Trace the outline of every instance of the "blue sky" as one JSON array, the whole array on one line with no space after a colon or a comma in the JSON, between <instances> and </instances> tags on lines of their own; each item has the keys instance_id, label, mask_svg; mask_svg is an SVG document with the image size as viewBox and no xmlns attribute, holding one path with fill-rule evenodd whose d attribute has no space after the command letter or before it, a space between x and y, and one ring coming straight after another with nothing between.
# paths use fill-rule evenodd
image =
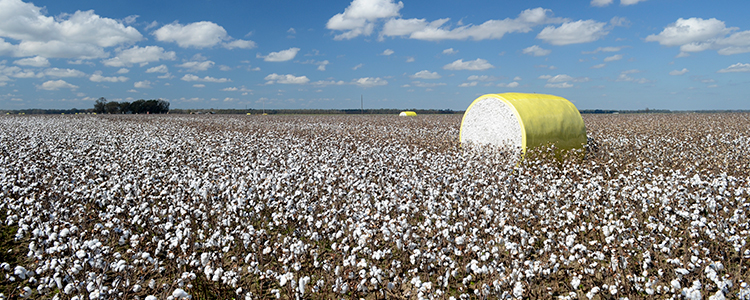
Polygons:
<instances>
[{"instance_id":1,"label":"blue sky","mask_svg":"<svg viewBox=\"0 0 750 300\"><path fill-rule=\"evenodd\" d=\"M0 109L47 108L90 108L100 96L116 102L143 99L166 99L173 108L358 108L362 94L366 108L429 108L463 110L480 94L516 92L548 93L568 98L580 109L750 109L750 1L633 0L545 1L398 1L388 0L310 1L112 0L33 1L0 0Z\"/></svg>"}]
</instances>

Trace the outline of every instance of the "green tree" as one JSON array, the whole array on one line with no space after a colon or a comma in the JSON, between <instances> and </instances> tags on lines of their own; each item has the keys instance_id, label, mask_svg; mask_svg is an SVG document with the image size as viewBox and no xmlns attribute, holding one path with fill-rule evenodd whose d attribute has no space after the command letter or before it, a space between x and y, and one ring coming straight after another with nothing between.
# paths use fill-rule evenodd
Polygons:
<instances>
[{"instance_id":1,"label":"green tree","mask_svg":"<svg viewBox=\"0 0 750 300\"><path fill-rule=\"evenodd\" d=\"M101 97L95 102L94 107L94 112L97 113L105 113L106 109L107 99L103 97Z\"/></svg>"}]
</instances>

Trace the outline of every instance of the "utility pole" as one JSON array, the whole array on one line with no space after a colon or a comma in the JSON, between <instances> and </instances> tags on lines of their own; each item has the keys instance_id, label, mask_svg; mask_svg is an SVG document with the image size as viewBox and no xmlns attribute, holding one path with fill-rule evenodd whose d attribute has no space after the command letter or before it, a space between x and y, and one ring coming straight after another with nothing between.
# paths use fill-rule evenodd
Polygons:
<instances>
[{"instance_id":1,"label":"utility pole","mask_svg":"<svg viewBox=\"0 0 750 300\"><path fill-rule=\"evenodd\" d=\"M361 95L361 114L364 114L363 107L363 95Z\"/></svg>"}]
</instances>

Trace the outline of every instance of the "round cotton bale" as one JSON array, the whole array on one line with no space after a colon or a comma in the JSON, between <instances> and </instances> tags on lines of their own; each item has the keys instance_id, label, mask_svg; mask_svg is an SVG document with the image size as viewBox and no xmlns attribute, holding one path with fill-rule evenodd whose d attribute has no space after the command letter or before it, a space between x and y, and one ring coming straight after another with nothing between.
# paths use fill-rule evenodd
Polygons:
<instances>
[{"instance_id":1,"label":"round cotton bale","mask_svg":"<svg viewBox=\"0 0 750 300\"><path fill-rule=\"evenodd\" d=\"M551 143L560 149L582 148L587 141L585 126L578 110L571 102L564 98L552 95L519 93L503 93L501 94L489 94L481 96L472 102L464 114L461 125L460 134L460 141L464 143L469 142L519 148L525 153L527 149Z\"/></svg>"},{"instance_id":2,"label":"round cotton bale","mask_svg":"<svg viewBox=\"0 0 750 300\"><path fill-rule=\"evenodd\" d=\"M412 111L404 111L400 112L399 116L417 116L416 112Z\"/></svg>"}]
</instances>

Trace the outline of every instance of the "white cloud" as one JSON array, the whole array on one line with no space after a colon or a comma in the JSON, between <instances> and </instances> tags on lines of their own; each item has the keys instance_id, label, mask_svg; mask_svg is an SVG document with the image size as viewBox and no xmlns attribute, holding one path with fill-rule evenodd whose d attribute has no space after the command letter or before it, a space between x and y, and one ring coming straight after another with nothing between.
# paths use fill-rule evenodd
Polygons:
<instances>
[{"instance_id":1,"label":"white cloud","mask_svg":"<svg viewBox=\"0 0 750 300\"><path fill-rule=\"evenodd\" d=\"M228 87L220 90L223 91L237 91L245 93L251 93L254 91L250 89L248 89L244 86L240 87Z\"/></svg>"},{"instance_id":2,"label":"white cloud","mask_svg":"<svg viewBox=\"0 0 750 300\"><path fill-rule=\"evenodd\" d=\"M356 70L362 67L364 65L361 63L357 65L352 68L352 70Z\"/></svg>"},{"instance_id":3,"label":"white cloud","mask_svg":"<svg viewBox=\"0 0 750 300\"><path fill-rule=\"evenodd\" d=\"M541 48L541 47L537 45L533 45L522 50L523 55L524 54L529 54L535 56L545 56L550 54L551 50Z\"/></svg>"},{"instance_id":4,"label":"white cloud","mask_svg":"<svg viewBox=\"0 0 750 300\"><path fill-rule=\"evenodd\" d=\"M0 36L7 37L20 42L13 50L16 56L41 56L49 58L73 58L86 59L106 57L106 53L102 48L130 44L142 40L142 36L135 28L124 25L119 21L94 14L93 10L85 11L77 11L72 14L62 14L56 17L46 16L46 9L38 7L31 3L26 3L19 0L5 0L0 2Z\"/></svg>"},{"instance_id":5,"label":"white cloud","mask_svg":"<svg viewBox=\"0 0 750 300\"><path fill-rule=\"evenodd\" d=\"M107 66L116 67L130 66L133 64L139 64L142 66L151 62L155 62L161 60L174 60L177 54L173 51L166 51L162 48L157 46L148 46L144 47L134 46L134 47L124 50L118 52L117 56L103 61L102 63Z\"/></svg>"},{"instance_id":6,"label":"white cloud","mask_svg":"<svg viewBox=\"0 0 750 300\"><path fill-rule=\"evenodd\" d=\"M483 82L491 81L495 81L501 79L494 76L482 75L472 75L468 77L467 80L472 81L485 81Z\"/></svg>"},{"instance_id":7,"label":"white cloud","mask_svg":"<svg viewBox=\"0 0 750 300\"><path fill-rule=\"evenodd\" d=\"M177 65L177 67L189 69L191 72L205 71L214 66L215 63L212 61L190 61L182 64Z\"/></svg>"},{"instance_id":8,"label":"white cloud","mask_svg":"<svg viewBox=\"0 0 750 300\"><path fill-rule=\"evenodd\" d=\"M134 83L134 87L137 88L151 88L151 82L147 80L142 80L144 81L139 81Z\"/></svg>"},{"instance_id":9,"label":"white cloud","mask_svg":"<svg viewBox=\"0 0 750 300\"><path fill-rule=\"evenodd\" d=\"M309 79L305 76L295 76L290 74L282 75L274 73L267 75L264 79L266 80L266 84L271 84L275 83L282 84L304 84L309 82Z\"/></svg>"},{"instance_id":10,"label":"white cloud","mask_svg":"<svg viewBox=\"0 0 750 300\"><path fill-rule=\"evenodd\" d=\"M257 47L257 45L254 41L238 39L230 42L226 42L222 44L223 47L230 50L237 48L240 49L252 49Z\"/></svg>"},{"instance_id":11,"label":"white cloud","mask_svg":"<svg viewBox=\"0 0 750 300\"><path fill-rule=\"evenodd\" d=\"M597 69L602 68L606 66L606 64L601 63L603 64L598 64L591 67L593 69Z\"/></svg>"},{"instance_id":12,"label":"white cloud","mask_svg":"<svg viewBox=\"0 0 750 300\"><path fill-rule=\"evenodd\" d=\"M413 57L408 57L406 60L407 63L414 62L415 60L415 58Z\"/></svg>"},{"instance_id":13,"label":"white cloud","mask_svg":"<svg viewBox=\"0 0 750 300\"><path fill-rule=\"evenodd\" d=\"M84 72L78 70L72 69L49 68L44 71L44 75L54 77L61 77L59 78L68 77L82 77L86 75Z\"/></svg>"},{"instance_id":14,"label":"white cloud","mask_svg":"<svg viewBox=\"0 0 750 300\"><path fill-rule=\"evenodd\" d=\"M669 75L678 76L678 75L682 75L688 72L689 72L689 70L685 68L681 69L683 70L674 70L669 72Z\"/></svg>"},{"instance_id":15,"label":"white cloud","mask_svg":"<svg viewBox=\"0 0 750 300\"><path fill-rule=\"evenodd\" d=\"M456 50L452 49L454 48L450 48L443 50L442 53L445 54L449 55L456 54L460 51Z\"/></svg>"},{"instance_id":16,"label":"white cloud","mask_svg":"<svg viewBox=\"0 0 750 300\"><path fill-rule=\"evenodd\" d=\"M658 34L653 34L646 37L646 41L652 41L668 47L680 46L680 53L678 57L688 57L690 52L699 52L712 49L716 50L720 55L730 55L750 52L750 31L746 31L731 33L739 29L736 27L726 27L724 22L713 18L709 19L695 18L684 19L680 18L674 23L668 25L663 31Z\"/></svg>"},{"instance_id":17,"label":"white cloud","mask_svg":"<svg viewBox=\"0 0 750 300\"><path fill-rule=\"evenodd\" d=\"M204 88L205 86L205 84L193 84L193 87L198 88Z\"/></svg>"},{"instance_id":18,"label":"white cloud","mask_svg":"<svg viewBox=\"0 0 750 300\"><path fill-rule=\"evenodd\" d=\"M424 19L398 19L392 18L386 22L381 33L381 37L388 36L392 37L396 36L407 37L413 39L436 41L449 39L450 40L460 40L471 39L475 40L496 39L500 39L507 33L525 33L531 31L534 26L553 23L560 23L565 21L565 19L552 17L552 13L550 9L537 8L524 10L514 19L508 18L500 20L489 20L479 25L470 24L452 28L448 26L443 26L451 19L445 18L429 22Z\"/></svg>"},{"instance_id":19,"label":"white cloud","mask_svg":"<svg viewBox=\"0 0 750 300\"><path fill-rule=\"evenodd\" d=\"M628 76L630 74L640 73L641 71L635 69L631 69L631 70L622 71L615 81L620 82L633 82L641 84L643 84L651 82L651 81L645 78L640 78L638 79Z\"/></svg>"},{"instance_id":20,"label":"white cloud","mask_svg":"<svg viewBox=\"0 0 750 300\"><path fill-rule=\"evenodd\" d=\"M645 0L622 0L620 1L621 5L625 6L637 4L637 3L647 1Z\"/></svg>"},{"instance_id":21,"label":"white cloud","mask_svg":"<svg viewBox=\"0 0 750 300\"><path fill-rule=\"evenodd\" d=\"M195 75L191 74L185 74L181 79L181 80L189 82L196 81L207 82L218 83L231 82L231 80L226 78L216 78L208 76L201 78Z\"/></svg>"},{"instance_id":22,"label":"white cloud","mask_svg":"<svg viewBox=\"0 0 750 300\"><path fill-rule=\"evenodd\" d=\"M448 84L444 83L428 83L417 81L413 81L412 84L414 86L424 88L431 88L439 86L444 86Z\"/></svg>"},{"instance_id":23,"label":"white cloud","mask_svg":"<svg viewBox=\"0 0 750 300\"><path fill-rule=\"evenodd\" d=\"M256 57L265 59L263 61L275 62L279 62L288 61L294 58L300 49L295 47L293 47L286 50L275 52L270 52L267 56L263 56L259 54Z\"/></svg>"},{"instance_id":24,"label":"white cloud","mask_svg":"<svg viewBox=\"0 0 750 300\"><path fill-rule=\"evenodd\" d=\"M430 72L427 70L423 70L409 76L411 78L430 79L437 79L441 78L441 74L440 76L437 72Z\"/></svg>"},{"instance_id":25,"label":"white cloud","mask_svg":"<svg viewBox=\"0 0 750 300\"><path fill-rule=\"evenodd\" d=\"M375 22L379 19L394 17L399 15L399 11L403 6L402 2L395 3L393 0L353 0L343 13L336 14L327 21L326 28L344 32L334 37L335 40L350 39L362 35L369 36L372 32L375 26Z\"/></svg>"},{"instance_id":26,"label":"white cloud","mask_svg":"<svg viewBox=\"0 0 750 300\"><path fill-rule=\"evenodd\" d=\"M547 81L551 83L561 82L570 81L574 80L574 78L568 75L564 74L558 74L560 75L556 75L549 78L548 79Z\"/></svg>"},{"instance_id":27,"label":"white cloud","mask_svg":"<svg viewBox=\"0 0 750 300\"><path fill-rule=\"evenodd\" d=\"M46 67L50 66L50 63L48 59L44 57L38 56L34 56L36 57L20 59L15 61L14 60L14 64L23 66L42 67Z\"/></svg>"},{"instance_id":28,"label":"white cloud","mask_svg":"<svg viewBox=\"0 0 750 300\"><path fill-rule=\"evenodd\" d=\"M593 6L600 7L604 7L609 5L614 1L612 0L591 0L591 1L590 5Z\"/></svg>"},{"instance_id":29,"label":"white cloud","mask_svg":"<svg viewBox=\"0 0 750 300\"><path fill-rule=\"evenodd\" d=\"M521 77L517 76L512 80L516 81L520 81L523 79Z\"/></svg>"},{"instance_id":30,"label":"white cloud","mask_svg":"<svg viewBox=\"0 0 750 300\"><path fill-rule=\"evenodd\" d=\"M330 63L328 60L324 60L316 63L318 65L317 70L321 71L325 71L326 70L326 66Z\"/></svg>"},{"instance_id":31,"label":"white cloud","mask_svg":"<svg viewBox=\"0 0 750 300\"><path fill-rule=\"evenodd\" d=\"M477 85L479 83L475 81L472 82L467 82L459 84L458 87L473 87Z\"/></svg>"},{"instance_id":32,"label":"white cloud","mask_svg":"<svg viewBox=\"0 0 750 300\"><path fill-rule=\"evenodd\" d=\"M472 61L467 61L465 62L461 59L455 61L442 67L443 69L450 70L472 70L477 71L486 70L495 67L486 61L488 60L481 59L477 59Z\"/></svg>"},{"instance_id":33,"label":"white cloud","mask_svg":"<svg viewBox=\"0 0 750 300\"><path fill-rule=\"evenodd\" d=\"M375 78L371 77L363 77L365 78L360 78L353 81L353 84L357 85L361 87L367 88L371 87L387 85L389 83L385 80L378 77Z\"/></svg>"},{"instance_id":34,"label":"white cloud","mask_svg":"<svg viewBox=\"0 0 750 300\"><path fill-rule=\"evenodd\" d=\"M561 83L549 83L545 84L545 88L570 88L575 86L567 82L563 82Z\"/></svg>"},{"instance_id":35,"label":"white cloud","mask_svg":"<svg viewBox=\"0 0 750 300\"><path fill-rule=\"evenodd\" d=\"M343 85L347 84L346 82L342 81L338 81L332 80L328 81L320 80L322 81L318 81L311 83L314 85L319 86L338 85Z\"/></svg>"},{"instance_id":36,"label":"white cloud","mask_svg":"<svg viewBox=\"0 0 750 300\"><path fill-rule=\"evenodd\" d=\"M579 21L563 23L560 27L549 26L544 28L537 36L537 38L554 45L564 45L593 42L603 37L609 33L604 26L608 23L601 22L597 22L593 20L579 20Z\"/></svg>"},{"instance_id":37,"label":"white cloud","mask_svg":"<svg viewBox=\"0 0 750 300\"><path fill-rule=\"evenodd\" d=\"M604 62L608 62L620 60L623 58L623 55L618 54L616 55L615 55L604 58Z\"/></svg>"},{"instance_id":38,"label":"white cloud","mask_svg":"<svg viewBox=\"0 0 750 300\"><path fill-rule=\"evenodd\" d=\"M58 80L52 81L53 80L45 82L40 86L37 86L38 89L48 90L52 91L53 90L58 90L62 88L64 88L74 90L78 88L78 86L73 85L63 80Z\"/></svg>"},{"instance_id":39,"label":"white cloud","mask_svg":"<svg viewBox=\"0 0 750 300\"><path fill-rule=\"evenodd\" d=\"M165 65L163 64L158 66L152 67L146 70L146 73L167 73L168 71L168 67Z\"/></svg>"},{"instance_id":40,"label":"white cloud","mask_svg":"<svg viewBox=\"0 0 750 300\"><path fill-rule=\"evenodd\" d=\"M224 65L219 65L219 69L222 71L231 71L232 69L232 67Z\"/></svg>"},{"instance_id":41,"label":"white cloud","mask_svg":"<svg viewBox=\"0 0 750 300\"><path fill-rule=\"evenodd\" d=\"M118 70L117 73L120 74L125 74L129 73L129 69L125 68L122 68Z\"/></svg>"},{"instance_id":42,"label":"white cloud","mask_svg":"<svg viewBox=\"0 0 750 300\"><path fill-rule=\"evenodd\" d=\"M582 54L595 54L601 52L617 52L626 47L627 46L622 46L618 47L599 47L593 51L583 51Z\"/></svg>"},{"instance_id":43,"label":"white cloud","mask_svg":"<svg viewBox=\"0 0 750 300\"><path fill-rule=\"evenodd\" d=\"M106 77L101 75L102 71L97 71L89 77L89 80L93 82L124 82L128 80L130 79L128 77L120 76Z\"/></svg>"},{"instance_id":44,"label":"white cloud","mask_svg":"<svg viewBox=\"0 0 750 300\"><path fill-rule=\"evenodd\" d=\"M180 47L185 48L191 47L200 48L212 47L226 40L230 39L225 29L217 24L207 21L202 21L183 25L176 23L169 24L160 28L152 33L158 41L167 42L176 42Z\"/></svg>"},{"instance_id":45,"label":"white cloud","mask_svg":"<svg viewBox=\"0 0 750 300\"><path fill-rule=\"evenodd\" d=\"M381 54L381 55L388 56L393 54L394 52L394 51L390 49L388 49L384 50Z\"/></svg>"},{"instance_id":46,"label":"white cloud","mask_svg":"<svg viewBox=\"0 0 750 300\"><path fill-rule=\"evenodd\" d=\"M657 35L650 35L646 37L645 41L655 41L664 46L679 46L705 42L710 39L725 35L731 32L733 28L726 28L724 22L713 18L706 20L699 18L691 18L687 19L679 18L676 22L666 27L662 32Z\"/></svg>"},{"instance_id":47,"label":"white cloud","mask_svg":"<svg viewBox=\"0 0 750 300\"><path fill-rule=\"evenodd\" d=\"M740 72L750 72L750 63L736 63L724 69L717 71L719 73Z\"/></svg>"},{"instance_id":48,"label":"white cloud","mask_svg":"<svg viewBox=\"0 0 750 300\"><path fill-rule=\"evenodd\" d=\"M514 82L509 83L504 85L504 87L510 88L514 88L519 86L520 85L519 83L514 81Z\"/></svg>"}]
</instances>

